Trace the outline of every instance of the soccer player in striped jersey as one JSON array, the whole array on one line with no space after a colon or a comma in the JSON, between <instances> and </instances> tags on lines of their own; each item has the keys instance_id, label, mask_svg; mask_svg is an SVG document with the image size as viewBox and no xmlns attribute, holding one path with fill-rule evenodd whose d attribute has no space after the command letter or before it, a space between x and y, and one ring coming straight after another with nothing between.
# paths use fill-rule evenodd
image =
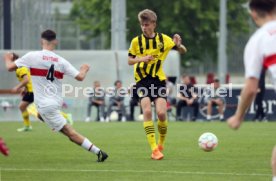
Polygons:
<instances>
[{"instance_id":1,"label":"soccer player in striped jersey","mask_svg":"<svg viewBox=\"0 0 276 181\"><path fill-rule=\"evenodd\" d=\"M29 67L34 91L34 101L40 116L43 120L52 130L61 132L73 142L90 152L96 154L98 158L97 161L102 162L107 159L108 155L91 142L89 139L83 136L67 123L64 117L59 113L63 102L62 93L62 80L65 74L79 81L83 81L85 78L89 69L89 64L82 64L79 71L74 67L65 59L54 52L54 50L57 44L56 33L51 30L45 30L41 35L41 44L43 50L30 52L19 58L14 62L12 61L13 57L13 54L7 52L4 56L4 60L8 71L14 71L20 67Z\"/></svg>"},{"instance_id":2,"label":"soccer player in striped jersey","mask_svg":"<svg viewBox=\"0 0 276 181\"><path fill-rule=\"evenodd\" d=\"M31 123L29 119L29 114L27 110L27 108L34 100L33 90L31 78L30 73L26 67L21 67L16 69L16 76L18 80L20 83L15 86L12 90L13 93L19 92L21 89L22 98L21 102L19 104L19 108L21 112L23 120L24 127L16 129L19 132L31 131L32 129ZM18 59L18 55L14 53L13 54L13 61L16 61L14 60Z\"/></svg>"},{"instance_id":3,"label":"soccer player in striped jersey","mask_svg":"<svg viewBox=\"0 0 276 181\"><path fill-rule=\"evenodd\" d=\"M248 42L246 46L244 51L245 81L244 88L242 89L237 109L235 114L227 120L229 126L234 129L238 129L243 121L246 113L251 104L255 97L258 90L260 77L263 69L268 70L271 76L272 82L276 91L276 26L276 0L249 0L250 13L251 17L259 28L251 37ZM272 155L272 167L273 181L276 181L276 147L275 145Z\"/></svg>"},{"instance_id":4,"label":"soccer player in striped jersey","mask_svg":"<svg viewBox=\"0 0 276 181\"><path fill-rule=\"evenodd\" d=\"M134 65L134 76L136 83L137 89L135 90L139 96L144 118L144 123L143 123L147 138L152 151L151 158L155 160L159 160L163 158L164 143L167 132L167 124L168 126L166 111L167 113L166 102L166 76L162 67L167 55L171 49L177 50L181 53L186 53L186 49L182 42L181 37L177 34L173 35L173 39L166 35L155 31L157 22L157 17L156 13L148 9L146 9L138 13L138 18L141 26L142 34L132 39L131 44L129 49L128 62L129 65ZM158 143L156 143L154 125L152 119L152 115L151 104L153 101L155 105L158 118L158 128L159 136Z\"/></svg>"}]
</instances>

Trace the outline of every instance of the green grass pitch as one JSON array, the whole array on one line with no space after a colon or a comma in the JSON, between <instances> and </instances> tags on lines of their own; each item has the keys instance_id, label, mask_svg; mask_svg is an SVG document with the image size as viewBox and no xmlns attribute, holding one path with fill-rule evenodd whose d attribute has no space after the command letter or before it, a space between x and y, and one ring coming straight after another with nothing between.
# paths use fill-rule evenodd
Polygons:
<instances>
[{"instance_id":1,"label":"green grass pitch","mask_svg":"<svg viewBox=\"0 0 276 181\"><path fill-rule=\"evenodd\" d=\"M271 173L270 160L272 148L276 142L276 123L254 123L248 122L244 123L239 131L233 131L228 128L226 123L212 122L210 123L170 122L168 132L164 153L165 157L160 161L155 161L150 159L151 152L144 133L142 122L113 123L93 123L75 122L74 128L87 137L94 143L108 153L109 157L107 161L103 163L99 163L95 162L96 156L73 144L65 137L59 133L52 132L45 124L37 122L33 123L33 132L21 133L16 132L16 128L20 127L23 123L15 122L0 122L0 136L4 138L10 150L10 157L5 157L0 154L0 181L44 181L55 180L60 181L77 180L81 181L85 180L114 181L181 181L185 180L190 181L249 181L262 181L271 180ZM218 147L212 152L205 152L199 149L198 144L198 138L202 133L207 131L216 134L219 140Z\"/></svg>"}]
</instances>

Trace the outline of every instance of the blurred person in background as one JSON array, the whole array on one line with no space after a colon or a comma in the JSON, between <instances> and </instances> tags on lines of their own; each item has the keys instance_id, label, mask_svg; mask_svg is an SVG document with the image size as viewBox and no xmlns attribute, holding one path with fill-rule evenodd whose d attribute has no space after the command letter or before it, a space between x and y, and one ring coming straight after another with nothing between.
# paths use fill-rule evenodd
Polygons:
<instances>
[{"instance_id":1,"label":"blurred person in background","mask_svg":"<svg viewBox=\"0 0 276 181\"><path fill-rule=\"evenodd\" d=\"M124 92L120 92L122 89L122 82L120 80L116 80L114 84L115 88L114 91L114 95L113 95L110 97L107 112L107 116L106 120L107 122L110 121L110 116L113 110L111 110L115 108L117 112L121 113L122 117L121 120L122 122L126 122L126 108L124 102L124 95L122 95L120 94Z\"/></svg>"},{"instance_id":2,"label":"blurred person in background","mask_svg":"<svg viewBox=\"0 0 276 181\"><path fill-rule=\"evenodd\" d=\"M218 94L220 93L220 91L216 91L220 88L220 84L219 79L215 78L213 83L211 83L209 93L207 93L205 101L207 105L207 120L210 121L212 116L213 107L214 107L218 110L219 116L219 120L222 121L224 120L224 115L225 99L222 95Z\"/></svg>"},{"instance_id":3,"label":"blurred person in background","mask_svg":"<svg viewBox=\"0 0 276 181\"><path fill-rule=\"evenodd\" d=\"M21 92L22 98L21 102L19 104L19 109L20 109L23 120L24 127L20 128L17 129L18 132L22 132L31 131L32 129L31 123L29 118L29 114L27 110L27 107L34 102L34 97L32 83L31 76L29 71L27 67L18 67L15 72L17 78L20 83L15 86L12 90L12 93L16 93ZM18 59L19 57L17 54L13 53L13 57L12 61L14 61Z\"/></svg>"},{"instance_id":4,"label":"blurred person in background","mask_svg":"<svg viewBox=\"0 0 276 181\"><path fill-rule=\"evenodd\" d=\"M99 81L94 81L93 92L89 94L89 97L87 109L87 116L85 121L88 122L90 121L91 114L91 110L92 106L95 106L97 109L97 116L96 120L99 121L104 122L105 106L105 95L104 90L101 89L101 85Z\"/></svg>"},{"instance_id":5,"label":"blurred person in background","mask_svg":"<svg viewBox=\"0 0 276 181\"><path fill-rule=\"evenodd\" d=\"M192 107L193 107L193 112L192 121L195 121L197 118L199 110L198 96L197 96L195 88L191 82L190 76L185 74L184 73L181 77L181 83L179 87L179 91L177 97L179 100L177 104L177 120L181 120L180 121L184 119L181 114L182 114L182 108L187 106Z\"/></svg>"}]
</instances>

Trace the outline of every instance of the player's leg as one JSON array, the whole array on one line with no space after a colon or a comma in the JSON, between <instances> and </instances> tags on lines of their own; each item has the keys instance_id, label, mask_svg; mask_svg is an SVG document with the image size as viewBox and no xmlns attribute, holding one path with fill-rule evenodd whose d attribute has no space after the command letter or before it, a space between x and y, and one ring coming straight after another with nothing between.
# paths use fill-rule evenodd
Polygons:
<instances>
[{"instance_id":1,"label":"player's leg","mask_svg":"<svg viewBox=\"0 0 276 181\"><path fill-rule=\"evenodd\" d=\"M121 102L120 108L122 116L122 122L126 122L126 107L123 101L122 100L122 104Z\"/></svg>"},{"instance_id":2,"label":"player's leg","mask_svg":"<svg viewBox=\"0 0 276 181\"><path fill-rule=\"evenodd\" d=\"M217 107L218 105L218 111L220 116L219 120L220 118L221 122L224 118L224 103L221 99L217 99L216 101Z\"/></svg>"},{"instance_id":3,"label":"player's leg","mask_svg":"<svg viewBox=\"0 0 276 181\"><path fill-rule=\"evenodd\" d=\"M151 150L155 150L157 148L155 136L154 124L153 123L152 118L151 101L149 97L146 97L141 99L141 106L143 111L144 121L143 125L144 125L145 132L147 136L148 141L151 148Z\"/></svg>"},{"instance_id":4,"label":"player's leg","mask_svg":"<svg viewBox=\"0 0 276 181\"><path fill-rule=\"evenodd\" d=\"M106 122L109 122L110 118L110 113L111 115L113 104L114 106L114 102L110 101L108 105L106 118Z\"/></svg>"},{"instance_id":5,"label":"player's leg","mask_svg":"<svg viewBox=\"0 0 276 181\"><path fill-rule=\"evenodd\" d=\"M276 181L276 146L275 146L272 153L271 164L272 162L272 167L273 181Z\"/></svg>"},{"instance_id":6,"label":"player's leg","mask_svg":"<svg viewBox=\"0 0 276 181\"><path fill-rule=\"evenodd\" d=\"M210 121L211 120L211 116L212 112L213 101L210 99L207 103L207 120Z\"/></svg>"},{"instance_id":7,"label":"player's leg","mask_svg":"<svg viewBox=\"0 0 276 181\"><path fill-rule=\"evenodd\" d=\"M149 144L151 148L152 152L151 158L157 160L159 160L163 158L163 155L159 150L157 146L156 141L154 125L152 118L151 101L149 97L145 97L141 99L141 105L143 112L144 119L144 123L143 124L144 128L147 138Z\"/></svg>"},{"instance_id":8,"label":"player's leg","mask_svg":"<svg viewBox=\"0 0 276 181\"><path fill-rule=\"evenodd\" d=\"M195 101L192 103L193 110L193 114L192 121L196 121L198 115L199 109L199 102L198 104L197 100L193 100Z\"/></svg>"},{"instance_id":9,"label":"player's leg","mask_svg":"<svg viewBox=\"0 0 276 181\"><path fill-rule=\"evenodd\" d=\"M90 120L91 114L92 105L92 102L89 102L87 106L87 116L85 120L87 122L91 121Z\"/></svg>"},{"instance_id":10,"label":"player's leg","mask_svg":"<svg viewBox=\"0 0 276 181\"><path fill-rule=\"evenodd\" d=\"M158 147L161 152L164 148L164 143L167 132L168 123L167 118L167 114L166 99L162 98L157 98L155 101L157 115L158 117L158 133L159 131L158 146Z\"/></svg>"},{"instance_id":11,"label":"player's leg","mask_svg":"<svg viewBox=\"0 0 276 181\"><path fill-rule=\"evenodd\" d=\"M98 110L99 108L98 112L99 110L100 121L103 122L104 122L105 109L105 105L104 104L100 104L102 105L99 105Z\"/></svg>"},{"instance_id":12,"label":"player's leg","mask_svg":"<svg viewBox=\"0 0 276 181\"><path fill-rule=\"evenodd\" d=\"M177 104L176 112L177 116L177 120L181 121L182 119L183 121L183 118L181 114L182 114L182 108L186 106L187 106L187 105L186 101L180 100L179 100Z\"/></svg>"},{"instance_id":13,"label":"player's leg","mask_svg":"<svg viewBox=\"0 0 276 181\"><path fill-rule=\"evenodd\" d=\"M87 150L94 153L98 156L98 161L101 162L105 160L108 156L107 154L102 151L97 147L93 144L86 138L73 129L70 125L67 124L65 118L61 115L59 110L57 109L59 108L51 107L45 107L47 108L42 108L38 109L39 113L45 122L47 124L55 131L59 131L63 133L65 135L73 142L81 146Z\"/></svg>"},{"instance_id":14,"label":"player's leg","mask_svg":"<svg viewBox=\"0 0 276 181\"><path fill-rule=\"evenodd\" d=\"M76 131L69 125L67 124L63 126L63 128L59 131L61 132L65 135L73 142L81 146L85 149L97 155L98 157L98 162L102 162L109 156L104 152L102 151L88 139L83 136Z\"/></svg>"},{"instance_id":15,"label":"player's leg","mask_svg":"<svg viewBox=\"0 0 276 181\"><path fill-rule=\"evenodd\" d=\"M137 105L137 101L133 98L131 98L130 103L130 118L128 119L132 120L136 120L134 118L135 106Z\"/></svg>"},{"instance_id":16,"label":"player's leg","mask_svg":"<svg viewBox=\"0 0 276 181\"><path fill-rule=\"evenodd\" d=\"M31 131L32 129L29 117L29 112L28 114L27 107L32 103L25 101L22 100L19 104L19 109L20 109L23 120L24 127L17 129L18 132Z\"/></svg>"}]
</instances>

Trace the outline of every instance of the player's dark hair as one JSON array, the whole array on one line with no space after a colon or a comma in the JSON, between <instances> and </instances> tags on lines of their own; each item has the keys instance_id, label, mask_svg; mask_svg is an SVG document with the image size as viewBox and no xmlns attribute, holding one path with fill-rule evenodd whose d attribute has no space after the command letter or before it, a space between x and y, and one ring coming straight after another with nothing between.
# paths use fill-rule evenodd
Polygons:
<instances>
[{"instance_id":1,"label":"player's dark hair","mask_svg":"<svg viewBox=\"0 0 276 181\"><path fill-rule=\"evenodd\" d=\"M119 80L117 80L114 82L114 86L115 86L119 83L123 83Z\"/></svg>"},{"instance_id":2,"label":"player's dark hair","mask_svg":"<svg viewBox=\"0 0 276 181\"><path fill-rule=\"evenodd\" d=\"M47 40L47 41L51 41L56 39L56 33L52 30L48 30L50 29L43 31L41 34L41 38Z\"/></svg>"},{"instance_id":3,"label":"player's dark hair","mask_svg":"<svg viewBox=\"0 0 276 181\"><path fill-rule=\"evenodd\" d=\"M12 60L14 61L18 59L19 57L19 55L15 53L11 53L13 54L13 59Z\"/></svg>"},{"instance_id":4,"label":"player's dark hair","mask_svg":"<svg viewBox=\"0 0 276 181\"><path fill-rule=\"evenodd\" d=\"M217 77L216 79L215 77L214 82L219 83L220 81Z\"/></svg>"},{"instance_id":5,"label":"player's dark hair","mask_svg":"<svg viewBox=\"0 0 276 181\"><path fill-rule=\"evenodd\" d=\"M255 10L259 15L263 16L268 13L272 13L274 11L275 13L276 9L276 0L250 0L249 5L249 6L251 10Z\"/></svg>"}]
</instances>

